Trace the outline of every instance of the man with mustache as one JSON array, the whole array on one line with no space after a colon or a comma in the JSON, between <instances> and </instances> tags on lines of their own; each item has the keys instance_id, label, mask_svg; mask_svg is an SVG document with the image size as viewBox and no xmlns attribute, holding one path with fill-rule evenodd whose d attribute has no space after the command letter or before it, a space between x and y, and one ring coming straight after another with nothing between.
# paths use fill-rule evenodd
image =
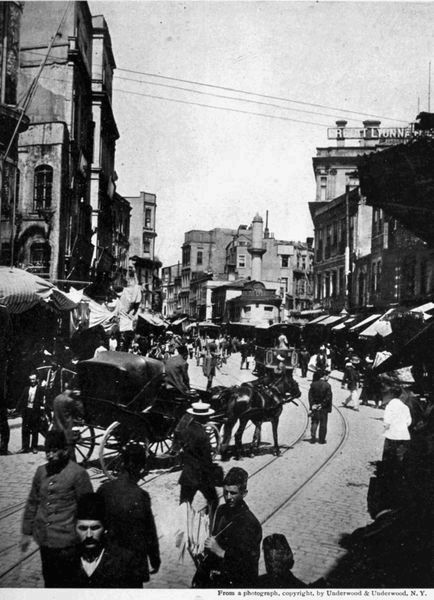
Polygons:
<instances>
[{"instance_id":1,"label":"man with mustache","mask_svg":"<svg viewBox=\"0 0 434 600\"><path fill-rule=\"evenodd\" d=\"M85 494L80 500L77 509L76 533L78 541L77 550L69 574L66 575L67 587L76 588L142 588L142 571L134 554L126 549L108 544L105 525L105 504L102 496L95 493Z\"/></svg>"}]
</instances>

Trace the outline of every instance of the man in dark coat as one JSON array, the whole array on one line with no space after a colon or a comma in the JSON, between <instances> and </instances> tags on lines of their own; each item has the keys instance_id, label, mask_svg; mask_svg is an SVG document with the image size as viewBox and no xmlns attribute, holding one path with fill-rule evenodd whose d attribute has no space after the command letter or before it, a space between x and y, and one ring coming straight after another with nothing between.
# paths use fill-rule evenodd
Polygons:
<instances>
[{"instance_id":1,"label":"man in dark coat","mask_svg":"<svg viewBox=\"0 0 434 600\"><path fill-rule=\"evenodd\" d=\"M80 391L67 389L55 397L53 403L53 429L59 431L63 431L66 437L68 454L72 460L76 461L74 445L76 440L73 429L75 419L83 417L84 412L84 408L80 398Z\"/></svg>"},{"instance_id":2,"label":"man in dark coat","mask_svg":"<svg viewBox=\"0 0 434 600\"><path fill-rule=\"evenodd\" d=\"M322 372L316 371L313 376L313 381L310 387L308 397L311 414L311 443L316 443L316 433L319 425L319 444L326 444L327 425L328 415L332 409L332 390L330 385L327 380L328 376L328 371Z\"/></svg>"},{"instance_id":3,"label":"man in dark coat","mask_svg":"<svg viewBox=\"0 0 434 600\"><path fill-rule=\"evenodd\" d=\"M183 345L178 347L178 355L172 356L165 362L165 382L167 390L172 390L182 396L188 394L190 390L190 384L188 372L188 365L187 361L188 355L188 351L187 346Z\"/></svg>"},{"instance_id":4,"label":"man in dark coat","mask_svg":"<svg viewBox=\"0 0 434 600\"><path fill-rule=\"evenodd\" d=\"M254 588L258 577L258 567L262 529L258 520L250 510L244 500L247 493L248 473L243 469L234 466L226 475L223 484L223 492L225 504L219 507L216 514L212 535L205 542L205 558L203 563L196 574L193 584L196 587L221 588Z\"/></svg>"},{"instance_id":5,"label":"man in dark coat","mask_svg":"<svg viewBox=\"0 0 434 600\"><path fill-rule=\"evenodd\" d=\"M186 414L180 421L175 431L174 450L180 448L182 452L182 472L178 483L181 485L180 498L180 504L186 502L188 509L192 503L195 495L199 490L208 502L209 512L211 523L218 504L218 498L214 483L213 473L214 469L209 438L205 430L204 425L215 412L208 403L196 402L188 409Z\"/></svg>"},{"instance_id":6,"label":"man in dark coat","mask_svg":"<svg viewBox=\"0 0 434 600\"><path fill-rule=\"evenodd\" d=\"M31 439L31 449L33 453L37 453L40 420L41 416L41 410L44 404L44 388L38 384L37 375L33 372L29 377L29 385L24 388L17 405L17 411L21 413L22 417L22 444L21 453L26 453L30 452L30 437Z\"/></svg>"},{"instance_id":7,"label":"man in dark coat","mask_svg":"<svg viewBox=\"0 0 434 600\"><path fill-rule=\"evenodd\" d=\"M108 534L108 540L119 547L124 548L134 553L141 568L143 582L149 581L149 575L158 572L160 565L159 543L149 494L137 484L146 467L146 448L138 443L131 442L127 444L122 453L123 466L119 477L114 480L105 483L96 491L103 497L105 508L105 523ZM149 570L148 559L153 570Z\"/></svg>"},{"instance_id":8,"label":"man in dark coat","mask_svg":"<svg viewBox=\"0 0 434 600\"><path fill-rule=\"evenodd\" d=\"M310 354L308 350L303 346L299 354L299 363L301 371L301 377L305 378L307 375L308 366L310 358Z\"/></svg>"},{"instance_id":9,"label":"man in dark coat","mask_svg":"<svg viewBox=\"0 0 434 600\"><path fill-rule=\"evenodd\" d=\"M142 573L139 567L137 559L133 553L126 549L109 544L105 531L105 510L103 497L95 493L90 493L83 496L78 503L77 512L76 533L78 540L78 545L70 567L65 574L65 587L78 588L142 588Z\"/></svg>"},{"instance_id":10,"label":"man in dark coat","mask_svg":"<svg viewBox=\"0 0 434 600\"><path fill-rule=\"evenodd\" d=\"M26 505L23 518L22 529L21 549L24 553L28 548L32 536L40 548L43 575L46 588L64 587L65 570L75 551L76 538L74 524L78 501L83 495L92 491L92 485L88 474L85 469L70 460L66 448L66 440L63 432L55 431L49 431L46 436L45 445L48 463L44 465L39 466L34 476L30 493Z\"/></svg>"}]
</instances>

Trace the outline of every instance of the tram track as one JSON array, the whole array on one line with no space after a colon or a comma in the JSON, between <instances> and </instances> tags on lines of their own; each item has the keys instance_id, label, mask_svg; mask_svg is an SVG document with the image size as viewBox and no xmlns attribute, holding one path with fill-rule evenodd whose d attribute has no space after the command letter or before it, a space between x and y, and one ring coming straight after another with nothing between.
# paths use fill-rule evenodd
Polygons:
<instances>
[{"instance_id":1,"label":"tram track","mask_svg":"<svg viewBox=\"0 0 434 600\"><path fill-rule=\"evenodd\" d=\"M265 524L286 507L318 476L325 470L338 454L348 438L349 432L348 422L342 411L334 404L334 410L340 417L343 430L337 445L327 457L314 470L309 476L300 483L276 506L266 515L260 519L261 525ZM252 470L249 474L250 479L257 477L264 471L278 461L305 438L308 431L309 424L308 409L304 401L300 401L298 406L304 409L304 417L302 426L289 443L282 448L280 456L273 456L258 468ZM20 569L38 553L39 548L35 548L26 554L14 560L4 571L0 572L0 582L14 571ZM0 521L8 518L24 508L26 501L22 501L4 509L0 513ZM144 487L170 473L174 472L177 468L172 467L171 469L166 469L144 480L141 485ZM104 474L97 468L92 466L93 472L90 477L92 481L103 478ZM19 545L15 543L0 551L0 556Z\"/></svg>"}]
</instances>

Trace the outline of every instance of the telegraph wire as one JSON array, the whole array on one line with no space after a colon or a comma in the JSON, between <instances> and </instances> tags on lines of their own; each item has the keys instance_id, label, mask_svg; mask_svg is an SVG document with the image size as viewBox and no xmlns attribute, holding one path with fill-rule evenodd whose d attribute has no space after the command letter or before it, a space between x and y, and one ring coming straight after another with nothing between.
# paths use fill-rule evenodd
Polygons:
<instances>
[{"instance_id":1,"label":"telegraph wire","mask_svg":"<svg viewBox=\"0 0 434 600\"><path fill-rule=\"evenodd\" d=\"M161 84L154 82L127 78L117 75L117 71L121 71L129 73L184 83L239 93L258 97L271 100L275 100L319 108L339 113L338 117L344 113L349 113L358 116L351 119L356 120L364 116L392 121L397 121L408 124L408 119L400 119L386 116L372 114L367 112L328 106L304 101L258 93L240 89L216 85L151 73L117 67L114 73L114 80L118 79L152 85L157 85L199 94L205 94L206 92L173 86ZM278 105L278 108L316 115L334 117L333 115L288 107ZM232 99L237 101L252 102L256 101L240 98L234 98L216 94L215 97L220 97L226 99ZM36 51L26 50L27 54L43 55ZM275 107L273 103L268 106ZM214 96L214 94L210 93L208 94ZM256 103L262 104L260 101Z\"/></svg>"},{"instance_id":2,"label":"telegraph wire","mask_svg":"<svg viewBox=\"0 0 434 600\"><path fill-rule=\"evenodd\" d=\"M265 113L259 113L232 108L205 104L184 100L176 99L127 90L113 88L118 92L130 94L172 102L208 108L245 114L249 115L294 122L324 127L328 127L330 125L321 123L295 119L276 115L269 115Z\"/></svg>"},{"instance_id":3,"label":"telegraph wire","mask_svg":"<svg viewBox=\"0 0 434 600\"><path fill-rule=\"evenodd\" d=\"M118 67L116 71L122 71L135 74L159 78L167 80L174 81L218 89L239 93L256 96L269 99L288 102L336 111L344 112L376 118L398 121L408 123L408 120L400 119L367 113L362 111L358 111L329 106L303 101L295 100L288 98L258 93L240 89L195 81L151 73L138 71L130 69L125 69Z\"/></svg>"},{"instance_id":4,"label":"telegraph wire","mask_svg":"<svg viewBox=\"0 0 434 600\"><path fill-rule=\"evenodd\" d=\"M298 108L295 108L262 101L245 98L240 98L212 93L199 90L155 82L140 80L118 76L116 76L116 80L128 81L143 84L156 86L204 95L241 102L256 104L273 108L281 109L286 111L290 111L334 118L337 116L335 115Z\"/></svg>"}]
</instances>

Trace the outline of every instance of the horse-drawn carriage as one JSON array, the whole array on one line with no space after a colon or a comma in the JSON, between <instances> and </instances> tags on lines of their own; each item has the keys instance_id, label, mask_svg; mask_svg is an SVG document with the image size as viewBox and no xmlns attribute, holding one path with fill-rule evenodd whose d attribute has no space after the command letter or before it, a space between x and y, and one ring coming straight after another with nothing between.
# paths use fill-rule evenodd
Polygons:
<instances>
[{"instance_id":1,"label":"horse-drawn carriage","mask_svg":"<svg viewBox=\"0 0 434 600\"><path fill-rule=\"evenodd\" d=\"M279 362L277 358L280 354L285 360L285 364L290 367L295 367L298 363L298 349L301 344L301 330L299 326L294 324L274 324L264 328L258 327L255 328L255 355L256 371L259 376L264 375L268 368L274 368ZM278 339L282 340L282 336L284 336L283 343Z\"/></svg>"},{"instance_id":2,"label":"horse-drawn carriage","mask_svg":"<svg viewBox=\"0 0 434 600\"><path fill-rule=\"evenodd\" d=\"M106 476L110 478L115 477L119 469L121 448L129 441L136 441L143 444L147 449L150 459L167 458L171 449L174 431L193 399L186 399L164 396L161 385L164 379L164 363L154 359L129 353L108 351L101 353L98 357L79 362L77 366L77 378L76 383L81 391L81 398L84 412L82 421L77 423L77 433L76 450L83 460L89 460L97 444L101 467ZM220 442L219 425L213 422L208 422L206 428L214 454L218 452Z\"/></svg>"}]
</instances>

